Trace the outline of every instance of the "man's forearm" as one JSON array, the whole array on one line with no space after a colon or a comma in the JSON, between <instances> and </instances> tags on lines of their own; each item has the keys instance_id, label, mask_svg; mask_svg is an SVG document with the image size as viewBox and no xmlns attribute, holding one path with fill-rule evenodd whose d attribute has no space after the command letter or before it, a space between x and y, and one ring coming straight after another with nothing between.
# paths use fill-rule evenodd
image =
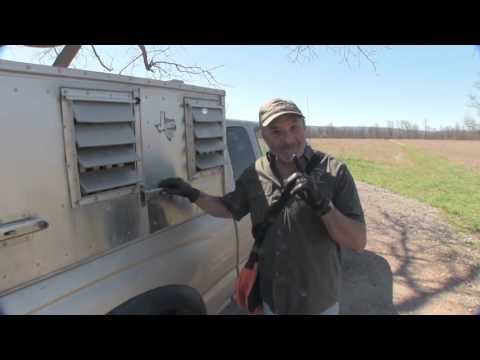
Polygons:
<instances>
[{"instance_id":1,"label":"man's forearm","mask_svg":"<svg viewBox=\"0 0 480 360\"><path fill-rule=\"evenodd\" d=\"M226 218L232 218L232 214L230 212L223 204L220 199L220 198L206 194L201 191L199 198L194 203L203 210L210 215L217 217Z\"/></svg>"},{"instance_id":2,"label":"man's forearm","mask_svg":"<svg viewBox=\"0 0 480 360\"><path fill-rule=\"evenodd\" d=\"M341 247L345 247L353 250L360 251L364 249L366 245L366 226L343 215L340 211L334 208L321 218L331 236Z\"/></svg>"}]
</instances>

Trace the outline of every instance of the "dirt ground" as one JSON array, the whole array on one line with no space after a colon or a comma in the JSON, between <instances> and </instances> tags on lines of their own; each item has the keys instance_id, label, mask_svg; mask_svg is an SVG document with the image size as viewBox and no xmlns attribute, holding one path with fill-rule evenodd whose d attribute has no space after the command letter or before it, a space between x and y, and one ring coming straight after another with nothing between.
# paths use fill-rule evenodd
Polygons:
<instances>
[{"instance_id":1,"label":"dirt ground","mask_svg":"<svg viewBox=\"0 0 480 360\"><path fill-rule=\"evenodd\" d=\"M380 139L309 139L308 141L314 149L320 149L325 152L332 154L337 158L347 156L354 154L359 158L371 161L385 163L404 163L408 158L404 149L393 141Z\"/></svg>"},{"instance_id":2,"label":"dirt ground","mask_svg":"<svg viewBox=\"0 0 480 360\"><path fill-rule=\"evenodd\" d=\"M407 144L412 145L416 148L434 153L454 163L479 170L480 170L480 141L473 141L439 140L418 140L402 139L401 142Z\"/></svg>"},{"instance_id":3,"label":"dirt ground","mask_svg":"<svg viewBox=\"0 0 480 360\"><path fill-rule=\"evenodd\" d=\"M358 188L365 213L368 229L368 243L365 251L359 253L343 250L343 266L342 293L340 307L340 314L478 314L480 310L480 248L472 244L480 242L480 236L458 234L450 225L446 224L438 210L412 199L407 199L383 189L357 182ZM242 314L234 304L225 310L224 314Z\"/></svg>"},{"instance_id":4,"label":"dirt ground","mask_svg":"<svg viewBox=\"0 0 480 360\"><path fill-rule=\"evenodd\" d=\"M398 144L407 144L440 156L456 164L463 165L473 169L480 170L480 141L431 140L394 139L390 140L378 139L309 139L309 143L314 147L335 155L337 157L353 153L360 158L367 160L392 164L401 163L408 165L408 158L403 147Z\"/></svg>"},{"instance_id":5,"label":"dirt ground","mask_svg":"<svg viewBox=\"0 0 480 360\"><path fill-rule=\"evenodd\" d=\"M478 236L459 234L443 220L438 210L412 199L407 199L383 189L359 182L357 184L366 217L368 229L368 243L366 251L362 253L344 252L341 314L477 314L480 310L480 249L472 243L480 241Z\"/></svg>"}]
</instances>

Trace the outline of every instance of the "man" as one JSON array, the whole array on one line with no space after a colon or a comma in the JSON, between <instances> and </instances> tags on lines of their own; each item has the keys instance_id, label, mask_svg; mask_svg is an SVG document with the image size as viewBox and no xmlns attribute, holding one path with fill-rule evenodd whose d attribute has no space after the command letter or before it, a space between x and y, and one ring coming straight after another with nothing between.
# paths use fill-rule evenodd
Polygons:
<instances>
[{"instance_id":1,"label":"man","mask_svg":"<svg viewBox=\"0 0 480 360\"><path fill-rule=\"evenodd\" d=\"M187 197L207 213L219 217L232 218L239 220L250 212L253 226L264 221L267 210L279 197L288 184L293 185L291 192L293 201L288 202L280 215L268 229L262 244L258 269L264 314L338 314L341 273L341 247L362 251L366 245L366 230L363 213L354 181L346 166L329 155L314 151L306 143L306 129L304 116L293 102L282 99L273 99L260 108L259 119L263 137L270 151L244 171L237 181L235 190L222 197L214 197L203 193L178 178L167 179L158 184L169 193ZM305 169L315 152L321 159L310 173L306 174Z\"/></svg>"}]
</instances>

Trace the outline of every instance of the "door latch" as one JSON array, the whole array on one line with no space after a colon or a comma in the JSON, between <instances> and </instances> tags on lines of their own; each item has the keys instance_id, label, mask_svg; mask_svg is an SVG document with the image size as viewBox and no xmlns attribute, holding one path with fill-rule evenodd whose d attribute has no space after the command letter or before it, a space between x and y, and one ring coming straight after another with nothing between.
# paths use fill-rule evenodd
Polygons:
<instances>
[{"instance_id":1,"label":"door latch","mask_svg":"<svg viewBox=\"0 0 480 360\"><path fill-rule=\"evenodd\" d=\"M49 226L48 222L40 218L28 218L6 223L0 225L0 241L7 240L16 237L40 231L45 229Z\"/></svg>"}]
</instances>

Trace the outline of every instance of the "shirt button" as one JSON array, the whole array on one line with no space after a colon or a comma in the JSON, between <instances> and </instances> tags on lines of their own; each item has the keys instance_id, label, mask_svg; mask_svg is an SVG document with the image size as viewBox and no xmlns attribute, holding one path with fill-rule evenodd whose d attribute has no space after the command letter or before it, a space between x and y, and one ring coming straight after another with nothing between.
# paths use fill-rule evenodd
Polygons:
<instances>
[{"instance_id":1,"label":"shirt button","mask_svg":"<svg viewBox=\"0 0 480 360\"><path fill-rule=\"evenodd\" d=\"M280 255L280 251L276 251L276 255L279 256Z\"/></svg>"}]
</instances>

